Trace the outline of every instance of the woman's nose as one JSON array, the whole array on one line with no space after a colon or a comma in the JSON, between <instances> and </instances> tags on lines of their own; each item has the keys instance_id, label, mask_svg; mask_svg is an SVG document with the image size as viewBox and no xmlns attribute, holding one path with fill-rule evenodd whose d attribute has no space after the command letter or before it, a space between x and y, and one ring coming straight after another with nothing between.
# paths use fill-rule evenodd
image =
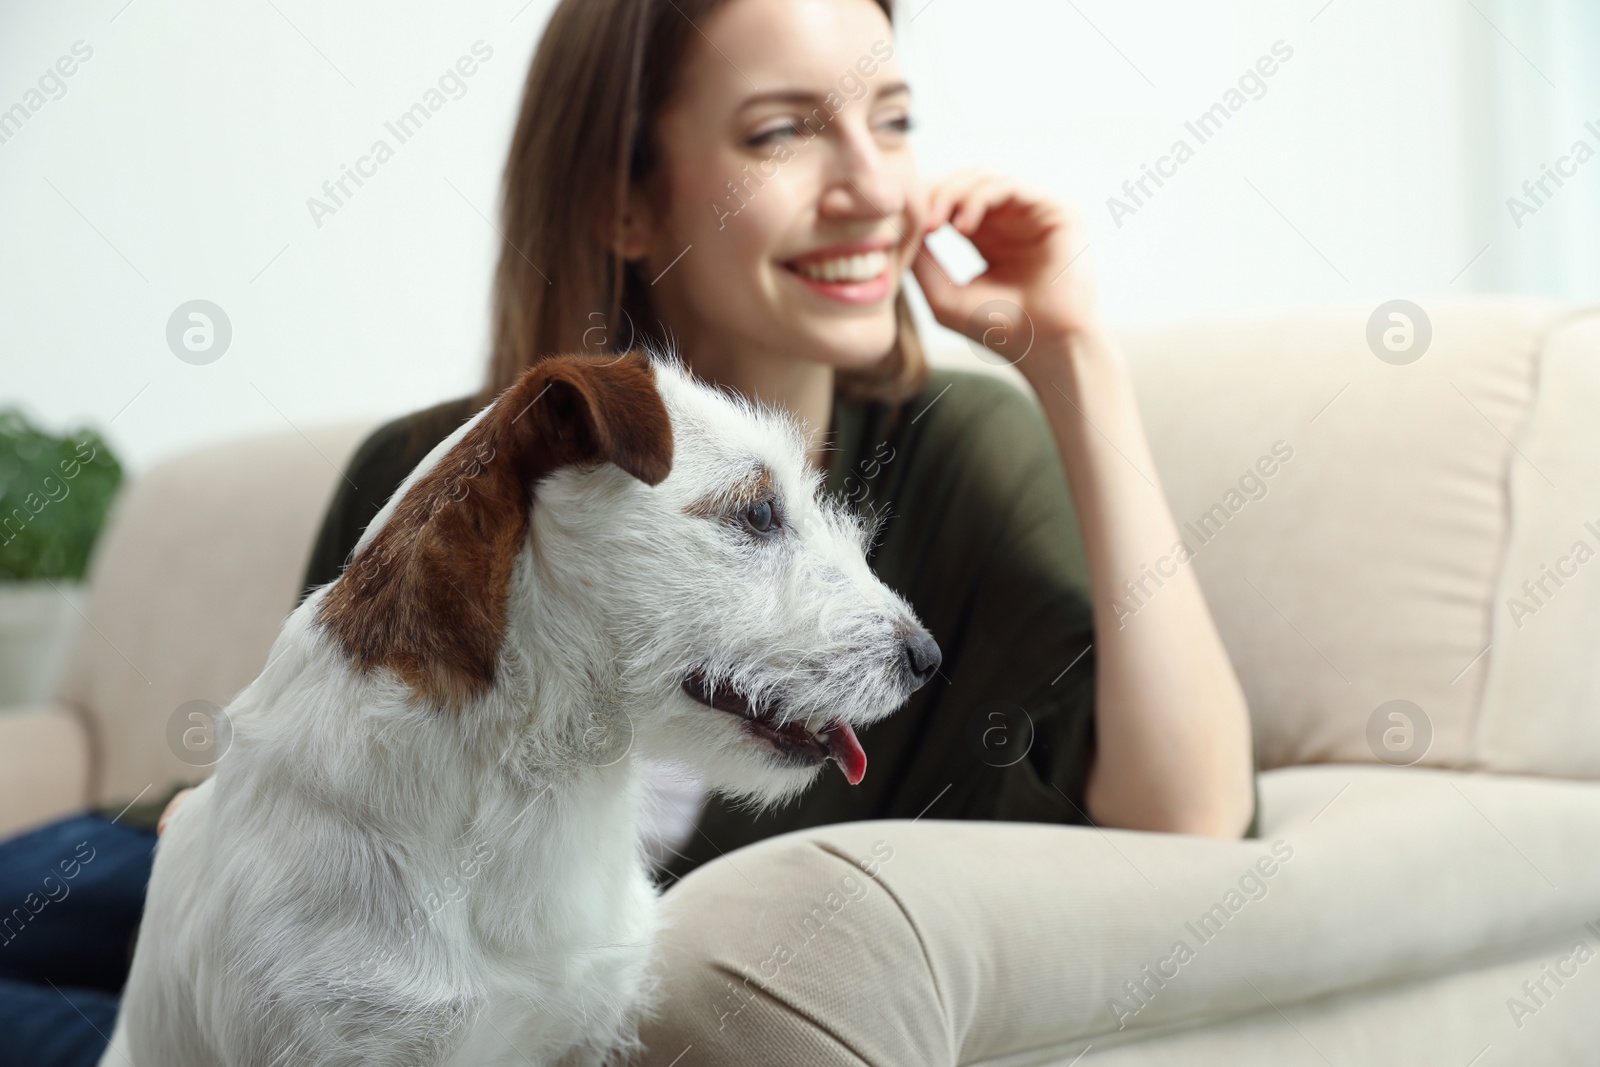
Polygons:
<instances>
[{"instance_id":1,"label":"woman's nose","mask_svg":"<svg viewBox=\"0 0 1600 1067\"><path fill-rule=\"evenodd\" d=\"M821 206L823 214L838 218L864 218L893 217L902 212L907 194L903 182L869 132L864 130L842 130L832 146L835 158L829 172L830 185L824 193Z\"/></svg>"}]
</instances>

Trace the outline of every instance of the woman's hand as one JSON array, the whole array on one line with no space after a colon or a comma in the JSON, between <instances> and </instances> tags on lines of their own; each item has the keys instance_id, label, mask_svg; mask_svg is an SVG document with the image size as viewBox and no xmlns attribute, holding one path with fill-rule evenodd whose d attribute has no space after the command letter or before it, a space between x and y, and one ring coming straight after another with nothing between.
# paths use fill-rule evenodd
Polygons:
<instances>
[{"instance_id":1,"label":"woman's hand","mask_svg":"<svg viewBox=\"0 0 1600 1067\"><path fill-rule=\"evenodd\" d=\"M157 828L158 836L163 833L169 821L187 797L193 792L193 788L186 788L173 796L164 810L158 821Z\"/></svg>"},{"instance_id":2,"label":"woman's hand","mask_svg":"<svg viewBox=\"0 0 1600 1067\"><path fill-rule=\"evenodd\" d=\"M1087 246L1084 224L1076 213L1020 181L979 168L959 172L929 185L924 191L923 236L948 223L972 242L989 267L965 285L956 285L924 248L915 258L913 271L938 322L995 350L1032 380L1031 367L1017 353L1031 341L1034 348L1059 351L1077 337L1099 333L1099 314L1093 280L1083 253ZM1017 311L983 306L1001 300L1021 311L1021 322L1014 321Z\"/></svg>"}]
</instances>

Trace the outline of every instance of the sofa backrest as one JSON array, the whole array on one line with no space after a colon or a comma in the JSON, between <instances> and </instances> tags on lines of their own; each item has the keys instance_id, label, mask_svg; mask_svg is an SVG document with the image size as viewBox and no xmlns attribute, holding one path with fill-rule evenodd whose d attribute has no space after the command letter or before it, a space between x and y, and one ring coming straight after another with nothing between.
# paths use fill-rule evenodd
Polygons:
<instances>
[{"instance_id":1,"label":"sofa backrest","mask_svg":"<svg viewBox=\"0 0 1600 1067\"><path fill-rule=\"evenodd\" d=\"M1380 360L1368 338L1371 305L1124 330L1117 337L1130 366L1160 477L1191 561L1178 552L1146 562L1152 573L1192 564L1250 701L1258 759L1264 768L1319 762L1379 762L1600 778L1600 657L1590 651L1600 634L1600 311L1536 300L1481 299L1426 306L1432 340L1414 363ZM1523 582L1539 583L1545 566L1565 574L1561 587L1548 578L1529 601ZM935 353L937 362L978 366L969 354L947 348ZM1160 583L1142 573L1124 575L1158 597Z\"/></svg>"},{"instance_id":2,"label":"sofa backrest","mask_svg":"<svg viewBox=\"0 0 1600 1067\"><path fill-rule=\"evenodd\" d=\"M1600 307L1577 311L1551 327L1537 367L1538 398L1523 433L1516 438L1517 458L1510 468L1508 503L1513 519L1495 595L1494 645L1474 741L1477 755L1484 765L1500 771L1600 778Z\"/></svg>"},{"instance_id":3,"label":"sofa backrest","mask_svg":"<svg viewBox=\"0 0 1600 1067\"><path fill-rule=\"evenodd\" d=\"M70 655L58 696L87 715L94 749L91 792L96 803L127 801L149 787L147 798L180 781L199 782L210 772L204 757L183 746L184 731L198 727L184 706L201 700L222 708L261 671L281 623L296 603L310 548L344 464L373 424L355 423L229 441L162 463L130 482L119 496L91 563L87 618Z\"/></svg>"},{"instance_id":4,"label":"sofa backrest","mask_svg":"<svg viewBox=\"0 0 1600 1067\"><path fill-rule=\"evenodd\" d=\"M1161 476L1221 632L1247 689L1262 766L1350 760L1600 777L1600 672L1582 647L1600 636L1600 564L1578 576L1534 618L1510 618L1507 597L1581 538L1600 551L1600 371L1596 313L1538 301L1480 300L1426 308L1433 338L1421 358L1400 366L1378 358L1368 340L1369 307L1137 331L1124 337ZM1276 449L1294 458L1256 466Z\"/></svg>"}]
</instances>

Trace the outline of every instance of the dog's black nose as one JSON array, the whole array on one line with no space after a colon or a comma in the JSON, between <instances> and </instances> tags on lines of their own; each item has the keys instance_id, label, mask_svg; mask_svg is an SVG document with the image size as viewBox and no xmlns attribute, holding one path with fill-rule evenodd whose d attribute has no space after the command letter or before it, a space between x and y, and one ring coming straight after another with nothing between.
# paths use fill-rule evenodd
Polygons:
<instances>
[{"instance_id":1,"label":"dog's black nose","mask_svg":"<svg viewBox=\"0 0 1600 1067\"><path fill-rule=\"evenodd\" d=\"M942 657L939 647L931 635L925 630L919 628L904 639L903 648L904 661L915 688L919 688L931 679L942 662Z\"/></svg>"}]
</instances>

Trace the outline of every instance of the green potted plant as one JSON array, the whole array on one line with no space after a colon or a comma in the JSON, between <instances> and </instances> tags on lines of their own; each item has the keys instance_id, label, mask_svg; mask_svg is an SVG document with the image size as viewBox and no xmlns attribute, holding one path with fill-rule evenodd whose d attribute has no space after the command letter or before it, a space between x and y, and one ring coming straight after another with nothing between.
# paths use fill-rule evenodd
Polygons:
<instances>
[{"instance_id":1,"label":"green potted plant","mask_svg":"<svg viewBox=\"0 0 1600 1067\"><path fill-rule=\"evenodd\" d=\"M91 429L56 437L29 422L20 410L0 409L0 708L41 701L51 696L70 641L78 626L85 599L83 582L91 551L122 479L122 467L103 438Z\"/></svg>"}]
</instances>

